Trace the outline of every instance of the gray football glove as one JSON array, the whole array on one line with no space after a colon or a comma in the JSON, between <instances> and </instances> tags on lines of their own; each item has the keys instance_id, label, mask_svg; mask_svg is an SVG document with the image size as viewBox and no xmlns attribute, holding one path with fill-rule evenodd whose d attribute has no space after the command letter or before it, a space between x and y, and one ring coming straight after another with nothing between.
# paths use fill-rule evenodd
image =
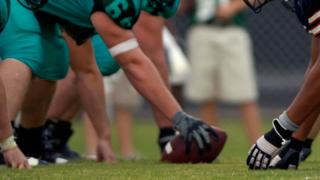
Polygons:
<instances>
[{"instance_id":1,"label":"gray football glove","mask_svg":"<svg viewBox=\"0 0 320 180\"><path fill-rule=\"evenodd\" d=\"M177 112L174 117L173 120L173 128L178 131L179 131L180 135L182 135L185 141L186 147L186 154L190 153L191 146L192 140L193 139L196 141L200 151L201 152L206 148L210 149L211 147L210 138L211 134L213 138L218 138L218 136L216 132L210 126L196 118L183 112Z\"/></svg>"}]
</instances>

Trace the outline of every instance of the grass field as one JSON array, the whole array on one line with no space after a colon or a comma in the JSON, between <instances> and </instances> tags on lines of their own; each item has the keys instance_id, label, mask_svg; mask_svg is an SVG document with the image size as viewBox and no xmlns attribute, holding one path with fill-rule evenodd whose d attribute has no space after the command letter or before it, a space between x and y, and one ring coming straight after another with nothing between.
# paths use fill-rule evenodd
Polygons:
<instances>
[{"instance_id":1,"label":"grass field","mask_svg":"<svg viewBox=\"0 0 320 180\"><path fill-rule=\"evenodd\" d=\"M222 128L227 130L229 137L223 152L217 161L211 164L200 164L194 165L190 164L178 165L162 163L159 162L159 152L156 143L157 130L153 123L143 122L135 123L134 135L134 139L137 151L142 154L143 158L137 161L118 161L114 164L108 165L101 163L96 163L92 161L80 161L72 162L66 165L52 165L33 168L32 170L9 170L4 167L0 167L0 179L139 179L143 180L148 179L239 179L320 179L320 140L314 144L314 150L312 155L306 162L301 164L299 171L292 170L288 171L280 170L256 171L249 171L244 163L249 146L243 133L241 123L232 120L222 123ZM71 143L72 147L80 152L84 153L82 129L79 122L76 126L76 133ZM114 145L116 150L118 149L116 139L114 139ZM271 123L265 122L265 129Z\"/></svg>"}]
</instances>

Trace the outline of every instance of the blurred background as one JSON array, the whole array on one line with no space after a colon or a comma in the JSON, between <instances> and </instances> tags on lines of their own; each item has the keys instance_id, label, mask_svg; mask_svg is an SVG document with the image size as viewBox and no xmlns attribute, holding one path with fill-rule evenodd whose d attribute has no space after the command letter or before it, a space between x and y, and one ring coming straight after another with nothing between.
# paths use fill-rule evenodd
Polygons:
<instances>
[{"instance_id":1,"label":"blurred background","mask_svg":"<svg viewBox=\"0 0 320 180\"><path fill-rule=\"evenodd\" d=\"M296 94L300 85L302 83L304 71L305 71L309 61L310 43L310 36L306 33L296 17L294 13L283 7L280 1L271 3L264 7L263 11L259 14L255 14L249 10L246 11L247 17L247 28L251 36L255 60L255 67L259 92L259 103L263 111L274 109L282 109L288 105ZM169 23L176 29L175 37L183 49L186 50L186 34L190 25L191 21L189 16L185 14L180 14ZM188 108L190 104L186 103Z\"/></svg>"},{"instance_id":2,"label":"blurred background","mask_svg":"<svg viewBox=\"0 0 320 180\"><path fill-rule=\"evenodd\" d=\"M280 1L275 1L266 5L261 13L256 14L249 9L245 10L246 18L246 27L251 37L253 48L255 69L259 96L258 101L262 114L263 119L272 118L277 115L287 107L296 95L303 80L305 71L309 62L310 52L310 36L304 30L302 26L299 22L295 14L283 6ZM192 18L190 13L180 12L177 16L168 21L168 27L171 31L175 39L188 58L187 41L186 37L192 23ZM197 115L196 105L184 97L183 83L181 87L172 88L179 98L183 97L182 105L190 112ZM143 106L138 107L135 114L137 119L152 119L151 110L145 102ZM234 119L239 115L234 113L234 107L229 104L219 103L222 111L220 114L225 117ZM183 0L187 5L189 0Z\"/></svg>"}]
</instances>

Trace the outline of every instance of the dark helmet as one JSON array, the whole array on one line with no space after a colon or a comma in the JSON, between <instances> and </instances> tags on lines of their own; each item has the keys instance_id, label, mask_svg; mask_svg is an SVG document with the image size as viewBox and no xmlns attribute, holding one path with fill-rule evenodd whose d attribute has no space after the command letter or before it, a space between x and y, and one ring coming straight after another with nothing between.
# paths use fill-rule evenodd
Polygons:
<instances>
[{"instance_id":1,"label":"dark helmet","mask_svg":"<svg viewBox=\"0 0 320 180\"><path fill-rule=\"evenodd\" d=\"M256 13L262 12L261 11L263 6L267 4L269 2L273 0L244 0L244 1L248 6L250 8Z\"/></svg>"},{"instance_id":2,"label":"dark helmet","mask_svg":"<svg viewBox=\"0 0 320 180\"><path fill-rule=\"evenodd\" d=\"M148 13L155 16L161 16L165 18L169 18L173 16L176 12L179 6L180 2L180 0L142 0L142 9Z\"/></svg>"}]
</instances>

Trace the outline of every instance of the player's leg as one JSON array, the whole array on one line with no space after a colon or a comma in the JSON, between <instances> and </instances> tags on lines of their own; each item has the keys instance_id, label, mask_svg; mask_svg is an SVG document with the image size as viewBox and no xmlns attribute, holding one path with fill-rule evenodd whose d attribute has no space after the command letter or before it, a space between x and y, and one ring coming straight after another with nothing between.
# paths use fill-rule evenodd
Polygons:
<instances>
[{"instance_id":1,"label":"player's leg","mask_svg":"<svg viewBox=\"0 0 320 180\"><path fill-rule=\"evenodd\" d=\"M135 153L133 142L133 130L134 110L138 108L141 104L141 97L132 86L126 77L123 72L120 72L116 78L111 80L110 84L112 89L111 93L108 94L110 100L114 106L114 114L118 138L119 139L120 147L121 154L124 159L132 159L136 158Z\"/></svg>"},{"instance_id":2,"label":"player's leg","mask_svg":"<svg viewBox=\"0 0 320 180\"><path fill-rule=\"evenodd\" d=\"M216 103L213 101L207 101L200 103L199 107L199 111L201 119L202 119L208 124L213 126L217 126L219 125L218 114L218 109Z\"/></svg>"},{"instance_id":3,"label":"player's leg","mask_svg":"<svg viewBox=\"0 0 320 180\"><path fill-rule=\"evenodd\" d=\"M71 131L71 123L77 112L78 114L80 107L79 95L77 91L75 75L73 71L70 69L66 78L58 82L56 91L55 92L54 96L49 109L47 113L46 117L48 124L48 125L53 124L57 125L58 127L55 127L53 131L58 131L62 129L66 130L67 131ZM67 134L62 132L58 133L59 132L53 134ZM61 125L66 127L64 129L63 127L57 128ZM63 139L59 139L59 141L66 141Z\"/></svg>"},{"instance_id":4,"label":"player's leg","mask_svg":"<svg viewBox=\"0 0 320 180\"><path fill-rule=\"evenodd\" d=\"M46 81L38 78L34 78L31 83L23 102L21 110L21 126L25 128L34 128L38 127L43 126L45 122L44 120L52 98L56 88L56 82L52 81ZM38 113L33 113L36 112Z\"/></svg>"},{"instance_id":5,"label":"player's leg","mask_svg":"<svg viewBox=\"0 0 320 180\"><path fill-rule=\"evenodd\" d=\"M140 17L134 29L135 34L139 42L140 46L142 50L151 60L154 64L158 71L164 83L168 89L170 89L169 78L167 64L165 58L163 43L163 38L162 34L164 26L164 18L152 16L146 13L142 12ZM172 125L171 121L166 118L156 107L152 105L153 115L154 113L155 120L159 128L159 132L158 141L161 151L162 151L165 145L175 133L173 129L172 130Z\"/></svg>"},{"instance_id":6,"label":"player's leg","mask_svg":"<svg viewBox=\"0 0 320 180\"><path fill-rule=\"evenodd\" d=\"M72 126L72 122L75 116L79 111L81 105L80 102L78 92L76 86L75 80L75 76L72 70L70 70L66 78L62 80L58 81L57 89L55 93L46 117L46 137L51 143L53 150L59 154L64 158L69 159L78 159L81 157L77 153L71 150L68 145L68 142L71 137L73 133Z\"/></svg>"},{"instance_id":7,"label":"player's leg","mask_svg":"<svg viewBox=\"0 0 320 180\"><path fill-rule=\"evenodd\" d=\"M253 101L248 101L250 102L241 103L240 107L241 109L244 126L247 135L249 139L250 143L254 143L261 135L262 128L261 125L261 120L259 106L258 108L257 102Z\"/></svg>"},{"instance_id":8,"label":"player's leg","mask_svg":"<svg viewBox=\"0 0 320 180\"><path fill-rule=\"evenodd\" d=\"M67 110L68 112L71 106L72 108L74 104L77 104L77 100L79 97L76 87L76 81L74 72L70 69L67 76L62 80L59 81L57 85L57 89L56 90L52 101L49 109L46 115L47 119L67 119L64 121L69 121L74 117L70 117L73 115L71 114L65 116L69 116L68 118L66 117L64 118L60 116L66 115Z\"/></svg>"},{"instance_id":9,"label":"player's leg","mask_svg":"<svg viewBox=\"0 0 320 180\"><path fill-rule=\"evenodd\" d=\"M219 73L220 88L219 95L222 100L230 103L240 105L241 114L244 127L246 133L250 143L254 143L262 133L260 112L256 100L258 95L256 83L254 67L253 61L254 63L251 41L248 33L244 27L229 26L231 27L219 28L221 37L216 39L218 45L220 42L221 65L222 63ZM234 41L230 41L231 38Z\"/></svg>"},{"instance_id":10,"label":"player's leg","mask_svg":"<svg viewBox=\"0 0 320 180\"><path fill-rule=\"evenodd\" d=\"M39 24L41 31L39 35L41 39L39 46L41 46L41 51L36 53L41 53L40 64L39 68L32 73L40 79L33 79L30 87L22 107L21 118L21 123L16 131L18 144L28 156L39 158L51 162L57 162L63 160L60 162L66 162L65 160L59 159L57 155L51 149L48 142L44 139L43 135L44 131L45 117L55 90L55 81L66 76L69 60L68 62L66 44L60 34L60 30L56 23L45 15L41 14L37 14L37 21Z\"/></svg>"},{"instance_id":11,"label":"player's leg","mask_svg":"<svg viewBox=\"0 0 320 180\"><path fill-rule=\"evenodd\" d=\"M1 57L4 61L1 63L0 68L1 77L5 86L7 92L7 98L8 118L13 121L21 107L22 102L28 88L31 78L32 73L36 74L40 67L42 57L41 54L42 52L40 36L40 29L34 14L30 11L24 8L16 1L10 1L10 15L7 23L0 35ZM8 155L4 154L5 158L10 158L10 162L14 162L15 158L9 157L16 153L17 160L21 159L21 153L14 152ZM8 1L0 1L4 3Z\"/></svg>"},{"instance_id":12,"label":"player's leg","mask_svg":"<svg viewBox=\"0 0 320 180\"><path fill-rule=\"evenodd\" d=\"M190 31L188 35L188 49L191 65L191 78L187 81L186 88L186 94L189 99L195 103L199 104L200 116L205 122L211 125L218 125L218 109L216 105L216 101L218 93L220 90L218 87L220 84L218 73L221 66L220 60L221 60L220 52L220 48L213 47L213 44L220 47L221 42L215 37L220 37L219 32L216 27L200 26L194 26Z\"/></svg>"},{"instance_id":13,"label":"player's leg","mask_svg":"<svg viewBox=\"0 0 320 180\"><path fill-rule=\"evenodd\" d=\"M6 59L1 63L0 68L1 77L3 80L5 86L6 92L8 112L8 118L12 120L15 119L17 114L21 107L21 105L31 80L31 70L24 64L17 60L13 59Z\"/></svg>"}]
</instances>

